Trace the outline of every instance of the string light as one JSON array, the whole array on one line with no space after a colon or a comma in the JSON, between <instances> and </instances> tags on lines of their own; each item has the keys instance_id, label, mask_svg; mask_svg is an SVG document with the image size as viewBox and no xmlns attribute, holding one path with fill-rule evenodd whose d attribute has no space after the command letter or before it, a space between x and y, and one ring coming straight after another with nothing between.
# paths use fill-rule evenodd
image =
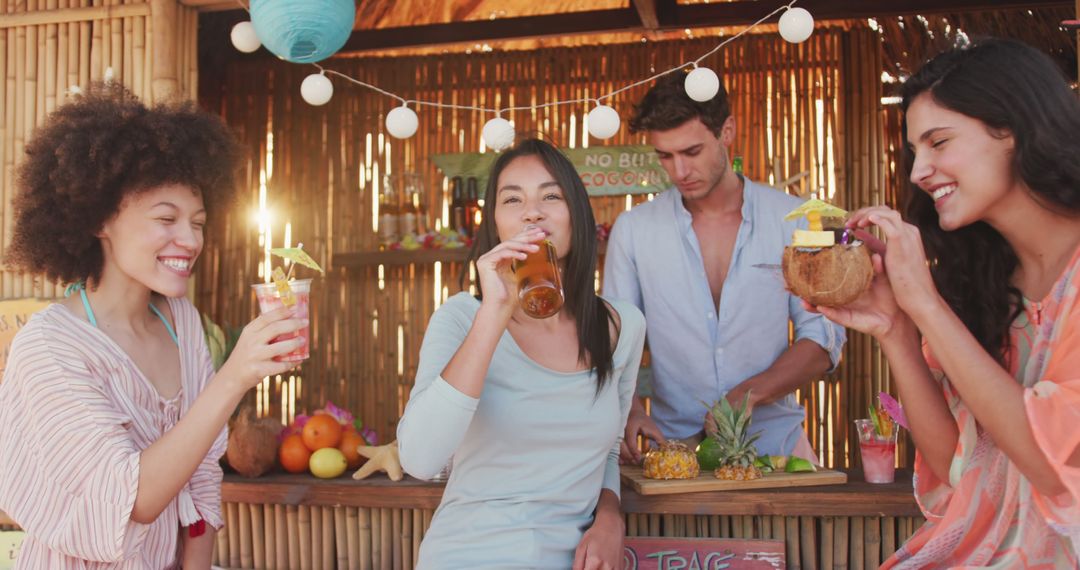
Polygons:
<instances>
[{"instance_id":1,"label":"string light","mask_svg":"<svg viewBox=\"0 0 1080 570\"><path fill-rule=\"evenodd\" d=\"M249 21L244 21L233 26L230 33L230 38L233 45L236 49L244 53L251 53L257 51L261 46L261 42L257 35L253 24Z\"/></svg>"},{"instance_id":2,"label":"string light","mask_svg":"<svg viewBox=\"0 0 1080 570\"><path fill-rule=\"evenodd\" d=\"M596 107L589 112L588 117L588 129L591 135L598 139L606 139L611 137L617 133L620 127L620 118L618 114L612 107L598 103Z\"/></svg>"},{"instance_id":3,"label":"string light","mask_svg":"<svg viewBox=\"0 0 1080 570\"><path fill-rule=\"evenodd\" d=\"M787 41L791 43L800 43L809 38L813 31L814 23L812 15L806 10L802 8L790 8L781 15L778 25L780 35Z\"/></svg>"},{"instance_id":4,"label":"string light","mask_svg":"<svg viewBox=\"0 0 1080 570\"><path fill-rule=\"evenodd\" d=\"M799 43L809 38L813 31L814 21L809 11L794 6L799 0L790 0L696 59L656 73L649 77L595 98L580 98L539 104L498 108L408 99L342 73L312 63L320 71L305 78L300 90L304 100L313 105L323 105L332 97L333 87L327 75L331 75L397 100L402 104L388 113L385 123L390 134L398 138L407 138L415 134L418 127L418 116L410 106L418 108L425 106L435 108L493 113L496 117L487 121L482 130L483 143L489 148L498 151L511 146L516 135L513 124L501 115L518 111L535 111L562 105L595 104L588 117L589 133L597 139L606 139L618 132L621 122L617 112L604 102L623 92L648 84L663 76L691 67L684 83L688 96L697 101L706 101L715 97L720 87L719 77L712 69L701 66L701 62L779 13L779 32L785 41ZM238 24L233 30L233 44L242 51L251 44L236 40Z\"/></svg>"},{"instance_id":5,"label":"string light","mask_svg":"<svg viewBox=\"0 0 1080 570\"><path fill-rule=\"evenodd\" d=\"M315 73L307 76L303 81L301 85L301 97L309 104L315 106L320 106L325 104L332 98L333 92L333 83L322 73Z\"/></svg>"},{"instance_id":6,"label":"string light","mask_svg":"<svg viewBox=\"0 0 1080 570\"><path fill-rule=\"evenodd\" d=\"M389 134L400 139L405 139L411 137L418 130L418 118L415 112L404 104L392 110L387 115L385 121L385 125Z\"/></svg>"},{"instance_id":7,"label":"string light","mask_svg":"<svg viewBox=\"0 0 1080 570\"><path fill-rule=\"evenodd\" d=\"M496 117L486 122L482 130L482 137L486 145L490 148L496 151L500 151L512 145L516 135L515 130L512 123L501 117Z\"/></svg>"},{"instance_id":8,"label":"string light","mask_svg":"<svg viewBox=\"0 0 1080 570\"><path fill-rule=\"evenodd\" d=\"M720 82L716 73L710 69L705 67L699 67L695 65L693 70L686 77L684 83L684 87L688 96L692 99L699 102L703 102L711 100L718 93L720 86Z\"/></svg>"}]
</instances>

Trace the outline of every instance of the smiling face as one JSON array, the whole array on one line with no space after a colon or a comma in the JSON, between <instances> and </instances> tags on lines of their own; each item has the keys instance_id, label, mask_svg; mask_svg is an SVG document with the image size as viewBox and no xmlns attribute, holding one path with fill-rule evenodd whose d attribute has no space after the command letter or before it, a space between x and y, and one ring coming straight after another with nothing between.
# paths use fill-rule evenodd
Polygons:
<instances>
[{"instance_id":1,"label":"smiling face","mask_svg":"<svg viewBox=\"0 0 1080 570\"><path fill-rule=\"evenodd\" d=\"M933 198L938 215L940 227L947 231L958 229L978 221L987 221L1006 213L1008 201L1021 193L1023 185L1013 167L1014 138L1006 131L994 132L982 121L945 108L935 102L929 93L923 93L913 100L906 113L908 143L914 155L910 180Z\"/></svg>"},{"instance_id":2,"label":"smiling face","mask_svg":"<svg viewBox=\"0 0 1080 570\"><path fill-rule=\"evenodd\" d=\"M165 296L179 297L187 294L188 282L194 264L203 247L203 229L206 222L206 214L202 197L187 185L167 184L125 198L117 214L106 222L98 236L101 240L105 258L104 278L121 275Z\"/></svg>"},{"instance_id":3,"label":"smiling face","mask_svg":"<svg viewBox=\"0 0 1080 570\"><path fill-rule=\"evenodd\" d=\"M548 234L548 238L555 246L561 260L569 253L572 234L570 212L563 189L537 155L524 155L512 160L498 176L494 217L499 241L511 239L529 225L538 226Z\"/></svg>"},{"instance_id":4,"label":"smiling face","mask_svg":"<svg viewBox=\"0 0 1080 570\"><path fill-rule=\"evenodd\" d=\"M729 159L727 149L734 137L734 119L730 117L725 122L718 136L714 135L700 119L694 117L677 127L662 131L649 131L649 141L656 150L661 164L685 200L697 200L707 198L713 190L719 186L721 181L729 172Z\"/></svg>"}]
</instances>

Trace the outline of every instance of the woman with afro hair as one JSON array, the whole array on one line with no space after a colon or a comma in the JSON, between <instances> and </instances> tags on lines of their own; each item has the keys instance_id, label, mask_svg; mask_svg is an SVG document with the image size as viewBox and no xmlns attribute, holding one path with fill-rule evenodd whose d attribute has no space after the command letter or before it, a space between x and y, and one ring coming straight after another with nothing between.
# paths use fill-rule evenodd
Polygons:
<instances>
[{"instance_id":1,"label":"woman with afro hair","mask_svg":"<svg viewBox=\"0 0 1080 570\"><path fill-rule=\"evenodd\" d=\"M216 529L221 528L219 459L225 449L227 420L245 392L266 376L283 373L296 364L273 360L301 345L301 338L272 343L272 339L305 326L284 309L255 318L244 330L229 359L215 375L197 311L186 298L190 276L203 246L203 227L212 208L226 204L234 189L239 150L223 122L186 104L147 107L118 83L96 84L55 111L29 142L18 174L14 238L4 260L13 266L69 285L67 298L36 313L15 337L0 388L0 506L27 532L16 564L20 568L209 568Z\"/></svg>"}]
</instances>

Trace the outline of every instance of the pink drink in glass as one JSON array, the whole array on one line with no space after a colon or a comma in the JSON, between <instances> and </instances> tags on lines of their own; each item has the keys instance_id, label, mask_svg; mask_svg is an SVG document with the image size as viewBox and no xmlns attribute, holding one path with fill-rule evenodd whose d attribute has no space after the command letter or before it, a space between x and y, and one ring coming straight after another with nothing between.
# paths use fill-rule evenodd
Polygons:
<instances>
[{"instance_id":1,"label":"pink drink in glass","mask_svg":"<svg viewBox=\"0 0 1080 570\"><path fill-rule=\"evenodd\" d=\"M303 319L309 319L309 308L311 279L289 280L290 286L296 301L292 308L294 318ZM267 313L284 306L274 283L252 285L257 297L261 313ZM275 358L276 361L299 362L305 360L309 357L309 327L305 326L297 332L278 336L272 342L277 342L294 338L298 336L304 338L305 342L297 349L283 356Z\"/></svg>"},{"instance_id":2,"label":"pink drink in glass","mask_svg":"<svg viewBox=\"0 0 1080 570\"><path fill-rule=\"evenodd\" d=\"M870 483L894 483L895 469L895 455L897 428L893 425L892 434L888 437L876 434L872 421L868 419L855 420L859 437L860 449L865 480Z\"/></svg>"}]
</instances>

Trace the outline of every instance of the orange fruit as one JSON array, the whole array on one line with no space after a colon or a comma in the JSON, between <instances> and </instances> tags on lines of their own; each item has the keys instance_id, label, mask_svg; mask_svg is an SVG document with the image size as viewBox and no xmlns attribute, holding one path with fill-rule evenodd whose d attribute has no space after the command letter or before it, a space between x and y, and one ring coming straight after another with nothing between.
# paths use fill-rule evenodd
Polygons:
<instances>
[{"instance_id":1,"label":"orange fruit","mask_svg":"<svg viewBox=\"0 0 1080 570\"><path fill-rule=\"evenodd\" d=\"M352 428L347 428L344 432L340 443L337 448L343 453L347 461L347 465L348 469L356 469L364 462L365 458L357 452L357 447L366 444L362 436Z\"/></svg>"},{"instance_id":2,"label":"orange fruit","mask_svg":"<svg viewBox=\"0 0 1080 570\"><path fill-rule=\"evenodd\" d=\"M341 441L343 429L342 425L333 417L325 414L317 414L308 419L302 430L303 443L313 452L324 448L332 447L336 448Z\"/></svg>"},{"instance_id":3,"label":"orange fruit","mask_svg":"<svg viewBox=\"0 0 1080 570\"><path fill-rule=\"evenodd\" d=\"M294 434L285 438L280 445L278 453L279 462L286 471L292 473L303 473L308 469L310 457L312 453L307 447L303 441L302 436L298 434Z\"/></svg>"}]
</instances>

